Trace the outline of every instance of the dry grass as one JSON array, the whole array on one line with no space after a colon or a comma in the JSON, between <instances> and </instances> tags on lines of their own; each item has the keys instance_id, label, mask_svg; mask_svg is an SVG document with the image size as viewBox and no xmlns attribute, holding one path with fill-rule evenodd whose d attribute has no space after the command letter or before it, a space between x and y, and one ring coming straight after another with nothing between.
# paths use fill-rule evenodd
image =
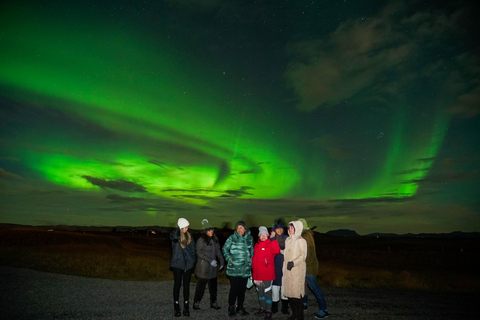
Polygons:
<instances>
[{"instance_id":1,"label":"dry grass","mask_svg":"<svg viewBox=\"0 0 480 320\"><path fill-rule=\"evenodd\" d=\"M474 293L480 291L480 278L478 271L480 264L479 239L431 239L397 238L384 239L368 238L361 239L357 238L330 238L323 236L317 236L317 255L320 259L319 273L323 285L335 287L379 288L409 290L431 292L461 292Z\"/></svg>"},{"instance_id":2,"label":"dry grass","mask_svg":"<svg viewBox=\"0 0 480 320\"><path fill-rule=\"evenodd\" d=\"M0 229L0 264L5 265L58 273L119 280L156 281L172 280L173 276L169 269L171 251L167 234L145 237L118 234L106 232L98 234L64 231L47 231L41 228L18 227ZM317 254L320 259L319 278L321 286L396 289L435 292L478 292L480 288L480 278L477 271L480 266L479 252L474 252L458 254L456 248L452 254L445 252L445 246L438 252L432 252L431 247L424 244L422 249L409 243L399 245L399 240L395 240L387 247L383 242L381 251L371 239L365 239L352 241L342 238L317 237ZM229 283L224 271L219 276L218 283Z\"/></svg>"},{"instance_id":3,"label":"dry grass","mask_svg":"<svg viewBox=\"0 0 480 320\"><path fill-rule=\"evenodd\" d=\"M131 238L123 238L114 236L55 231L51 232L39 229L25 229L18 228L9 230L0 230L0 238L1 244L0 255L2 264L12 266L59 273L120 280L161 281L172 279L169 269L169 245L165 239L159 238L142 239L140 243Z\"/></svg>"}]
</instances>

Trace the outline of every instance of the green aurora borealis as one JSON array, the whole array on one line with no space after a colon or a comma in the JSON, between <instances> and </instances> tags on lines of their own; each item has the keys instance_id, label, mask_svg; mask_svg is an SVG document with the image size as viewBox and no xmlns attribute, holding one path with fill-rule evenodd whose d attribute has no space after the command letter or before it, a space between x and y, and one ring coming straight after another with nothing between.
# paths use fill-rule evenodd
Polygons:
<instances>
[{"instance_id":1,"label":"green aurora borealis","mask_svg":"<svg viewBox=\"0 0 480 320\"><path fill-rule=\"evenodd\" d=\"M412 4L359 5L344 4L338 21L326 19L321 10L336 10L334 4L303 5L280 1L275 4L234 1L167 1L140 5L86 2L80 4L41 2L2 4L0 66L1 136L2 150L0 154L2 222L33 224L119 225L172 225L180 215L188 218L196 228L204 216L218 225L243 218L249 223L270 225L274 218L302 216L319 226L320 231L344 228L360 232L423 232L480 231L479 204L472 187L478 187L479 141L478 112L479 82L478 45L468 41L475 37L465 30L469 8L455 3L427 8Z\"/></svg>"}]
</instances>

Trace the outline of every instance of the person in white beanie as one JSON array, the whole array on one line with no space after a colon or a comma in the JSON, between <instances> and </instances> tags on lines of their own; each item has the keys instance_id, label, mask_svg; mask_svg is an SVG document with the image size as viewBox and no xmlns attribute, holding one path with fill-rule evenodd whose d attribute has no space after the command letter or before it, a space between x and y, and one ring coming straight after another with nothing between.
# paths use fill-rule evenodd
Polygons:
<instances>
[{"instance_id":1,"label":"person in white beanie","mask_svg":"<svg viewBox=\"0 0 480 320\"><path fill-rule=\"evenodd\" d=\"M196 261L196 248L194 240L188 230L189 222L184 218L179 218L177 224L178 227L171 233L170 238L172 245L172 256L170 266L174 276L174 285L173 289L174 305L174 314L176 318L182 315L179 301L180 289L182 285L182 278L183 280L183 291L184 305L183 316L190 316L189 307L190 281Z\"/></svg>"}]
</instances>

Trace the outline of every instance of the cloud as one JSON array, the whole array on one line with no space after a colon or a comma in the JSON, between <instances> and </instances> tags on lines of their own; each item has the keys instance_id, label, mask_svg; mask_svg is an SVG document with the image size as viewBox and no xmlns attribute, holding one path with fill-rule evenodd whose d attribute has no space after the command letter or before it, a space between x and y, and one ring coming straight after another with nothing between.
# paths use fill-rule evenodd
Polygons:
<instances>
[{"instance_id":1,"label":"cloud","mask_svg":"<svg viewBox=\"0 0 480 320\"><path fill-rule=\"evenodd\" d=\"M246 186L242 186L240 189L236 190L225 190L225 194L226 192L228 196L230 196L239 197L245 195L253 195L253 194L246 191L247 190L254 189L254 188Z\"/></svg>"},{"instance_id":2,"label":"cloud","mask_svg":"<svg viewBox=\"0 0 480 320\"><path fill-rule=\"evenodd\" d=\"M413 197L380 197L372 198L350 199L332 199L328 201L332 203L337 203L353 205L369 204L374 203L395 203L399 202L401 203L415 200L415 197L411 196Z\"/></svg>"},{"instance_id":3,"label":"cloud","mask_svg":"<svg viewBox=\"0 0 480 320\"><path fill-rule=\"evenodd\" d=\"M202 10L200 11L215 9L221 7L223 3L223 0L167 0L170 5L190 10L195 13L198 13L198 10Z\"/></svg>"},{"instance_id":4,"label":"cloud","mask_svg":"<svg viewBox=\"0 0 480 320\"><path fill-rule=\"evenodd\" d=\"M16 174L5 171L3 168L0 168L0 178L13 179L24 179L21 176Z\"/></svg>"},{"instance_id":5,"label":"cloud","mask_svg":"<svg viewBox=\"0 0 480 320\"><path fill-rule=\"evenodd\" d=\"M375 16L347 21L339 25L335 31L323 38L301 40L288 46L287 51L293 58L285 72L286 79L298 97L297 109L308 112L321 108L328 109L352 99L364 99L370 101L387 101L389 96L397 96L411 90L413 82L428 74L429 78L438 81L437 86L445 86L445 77L450 78L456 75L462 79L467 74L460 72L458 67L455 71L445 70L450 64L444 59L432 53L438 51L435 47L445 47L442 43L446 39L454 39L459 12L449 13L412 10L400 4L389 4ZM472 103L477 95L466 95L456 110L469 110L469 114L476 114L478 109Z\"/></svg>"},{"instance_id":6,"label":"cloud","mask_svg":"<svg viewBox=\"0 0 480 320\"><path fill-rule=\"evenodd\" d=\"M455 105L451 107L448 111L452 114L461 118L474 118L480 114L480 85L467 93L459 96L457 101Z\"/></svg>"},{"instance_id":7,"label":"cloud","mask_svg":"<svg viewBox=\"0 0 480 320\"><path fill-rule=\"evenodd\" d=\"M142 186L138 184L128 181L120 179L121 180L112 180L110 181L102 179L92 177L88 176L81 176L84 178L92 184L98 186L102 188L108 188L113 189L130 192L147 192L145 188Z\"/></svg>"},{"instance_id":8,"label":"cloud","mask_svg":"<svg viewBox=\"0 0 480 320\"><path fill-rule=\"evenodd\" d=\"M111 194L106 196L107 199L112 200L112 202L129 202L134 201L145 200L144 198L132 197L126 197L116 194Z\"/></svg>"},{"instance_id":9,"label":"cloud","mask_svg":"<svg viewBox=\"0 0 480 320\"><path fill-rule=\"evenodd\" d=\"M406 175L421 172L427 172L431 169L427 168L412 168L414 169L405 170L398 173L398 175Z\"/></svg>"},{"instance_id":10,"label":"cloud","mask_svg":"<svg viewBox=\"0 0 480 320\"><path fill-rule=\"evenodd\" d=\"M452 171L440 173L432 174L428 175L426 178L420 179L407 180L402 182L403 184L432 182L435 183L450 183L463 181L468 180L480 180L480 170L473 170L471 171Z\"/></svg>"},{"instance_id":11,"label":"cloud","mask_svg":"<svg viewBox=\"0 0 480 320\"><path fill-rule=\"evenodd\" d=\"M330 134L326 134L308 141L314 148L320 148L328 154L331 159L342 160L346 159L351 158L351 153L346 150L351 150L350 146L347 141L340 141L343 140L340 136L335 136Z\"/></svg>"}]
</instances>

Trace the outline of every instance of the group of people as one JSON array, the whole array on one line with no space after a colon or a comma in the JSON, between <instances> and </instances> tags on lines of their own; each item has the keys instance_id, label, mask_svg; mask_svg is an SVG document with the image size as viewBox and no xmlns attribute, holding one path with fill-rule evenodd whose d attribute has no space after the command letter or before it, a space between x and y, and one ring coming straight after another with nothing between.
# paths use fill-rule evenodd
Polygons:
<instances>
[{"instance_id":1,"label":"group of people","mask_svg":"<svg viewBox=\"0 0 480 320\"><path fill-rule=\"evenodd\" d=\"M179 302L180 290L183 284L183 316L190 316L189 302L191 274L195 274L197 281L192 309L198 310L207 285L210 293L210 308L221 309L217 302L217 273L225 268L230 283L228 316L240 315L245 316L249 314L244 307L245 296L249 280L253 281L257 292L260 306L255 315L268 320L280 310L284 314L289 314L289 306L292 312L288 320L304 320L304 310L308 308L308 297L305 290L307 285L315 296L320 310L315 315L316 320L328 317L327 306L323 295L317 283L318 263L313 233L304 218L288 223L288 235L284 234L284 226L281 220L275 220L271 232L264 226L259 227L258 240L255 245L250 231L244 221L237 221L233 235L229 236L222 248L211 224L205 218L202 222L203 233L196 243L188 230L189 222L181 217L177 223L178 227L171 233L172 251L171 267L174 277L173 295L174 299L174 315L177 317L182 315L181 307Z\"/></svg>"}]
</instances>

